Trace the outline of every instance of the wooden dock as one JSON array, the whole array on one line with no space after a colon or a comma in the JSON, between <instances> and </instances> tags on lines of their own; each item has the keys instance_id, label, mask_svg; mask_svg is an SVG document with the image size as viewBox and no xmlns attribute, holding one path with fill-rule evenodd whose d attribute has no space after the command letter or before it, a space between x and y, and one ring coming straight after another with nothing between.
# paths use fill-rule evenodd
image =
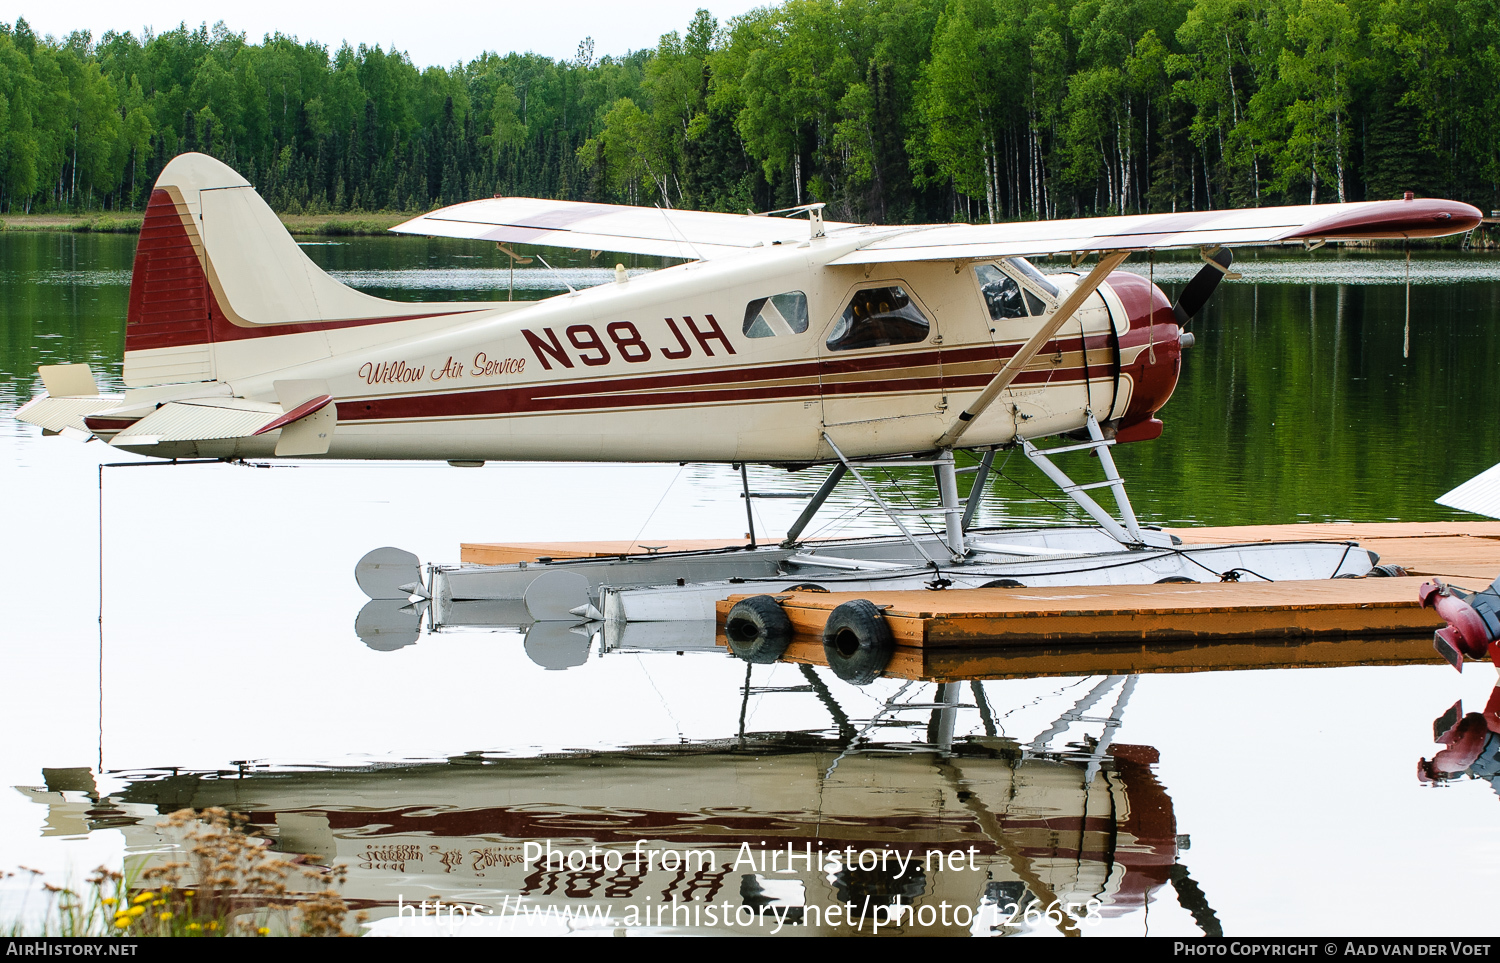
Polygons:
<instances>
[{"instance_id":1,"label":"wooden dock","mask_svg":"<svg viewBox=\"0 0 1500 963\"><path fill-rule=\"evenodd\" d=\"M1401 565L1413 575L1428 578L1436 576L1463 586L1476 580L1486 586L1500 574L1500 522L1462 522L1321 524L1171 529L1172 534L1191 544L1229 544L1250 542L1329 541L1357 541L1360 546L1380 554L1382 562Z\"/></svg>"},{"instance_id":2,"label":"wooden dock","mask_svg":"<svg viewBox=\"0 0 1500 963\"><path fill-rule=\"evenodd\" d=\"M559 559L632 556L666 552L696 551L747 547L748 541L730 538L714 539L648 539L633 541L533 542L491 543L460 543L460 559L463 563L483 565L501 565L535 561L543 557Z\"/></svg>"},{"instance_id":3,"label":"wooden dock","mask_svg":"<svg viewBox=\"0 0 1500 963\"><path fill-rule=\"evenodd\" d=\"M1173 530L1186 544L1352 540L1411 572L1409 577L1299 581L835 593L794 593L780 597L797 635L784 656L788 661L824 664L820 635L830 612L842 602L862 597L883 608L898 647L886 673L900 677L936 680L1054 674L1195 671L1232 668L1421 663L1440 662L1431 645L1431 633L1444 623L1432 611L1420 608L1415 595L1421 580L1436 576L1464 587L1481 588L1500 574L1500 522L1256 526ZM720 645L724 620L739 594L719 604Z\"/></svg>"},{"instance_id":4,"label":"wooden dock","mask_svg":"<svg viewBox=\"0 0 1500 963\"><path fill-rule=\"evenodd\" d=\"M1469 522L1320 524L1171 529L1186 544L1321 541L1352 541L1379 554L1383 563L1401 565L1411 577L1299 581L844 593L793 593L781 597L797 633L785 656L788 661L824 664L821 629L833 607L852 598L865 598L884 608L898 645L887 674L932 680L1145 672L1186 672L1216 669L1438 663L1430 638L1443 621L1416 603L1419 582L1435 576L1466 588L1482 588L1500 574L1500 522ZM460 557L468 564L503 564L547 558L605 557L745 546L743 538L634 541L464 543ZM737 595L718 605L721 646L723 622Z\"/></svg>"}]
</instances>

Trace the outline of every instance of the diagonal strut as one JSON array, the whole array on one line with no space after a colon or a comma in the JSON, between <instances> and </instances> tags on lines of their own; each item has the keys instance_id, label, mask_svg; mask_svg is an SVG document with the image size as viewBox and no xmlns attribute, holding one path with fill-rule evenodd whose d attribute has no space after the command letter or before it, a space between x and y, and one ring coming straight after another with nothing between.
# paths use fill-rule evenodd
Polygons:
<instances>
[{"instance_id":1,"label":"diagonal strut","mask_svg":"<svg viewBox=\"0 0 1500 963\"><path fill-rule=\"evenodd\" d=\"M1129 250L1103 253L1093 269L1068 295L1053 313L1022 347L1006 363L979 395L936 442L936 447L943 449L951 448L977 417L988 408L1075 313L1114 269L1130 256Z\"/></svg>"}]
</instances>

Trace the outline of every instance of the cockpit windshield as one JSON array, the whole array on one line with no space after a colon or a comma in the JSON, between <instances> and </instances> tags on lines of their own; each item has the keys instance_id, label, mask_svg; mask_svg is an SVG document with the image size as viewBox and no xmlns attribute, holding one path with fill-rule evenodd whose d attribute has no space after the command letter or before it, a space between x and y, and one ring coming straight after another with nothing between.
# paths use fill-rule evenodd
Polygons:
<instances>
[{"instance_id":1,"label":"cockpit windshield","mask_svg":"<svg viewBox=\"0 0 1500 963\"><path fill-rule=\"evenodd\" d=\"M1055 298L1058 293L1058 288L1030 263L1026 259L1019 257L1005 258L1005 262L1023 274L1041 290Z\"/></svg>"},{"instance_id":2,"label":"cockpit windshield","mask_svg":"<svg viewBox=\"0 0 1500 963\"><path fill-rule=\"evenodd\" d=\"M1036 295L1029 290L1023 290L1016 280L989 263L976 266L975 271L991 320L1017 319L1043 315L1047 305Z\"/></svg>"}]
</instances>

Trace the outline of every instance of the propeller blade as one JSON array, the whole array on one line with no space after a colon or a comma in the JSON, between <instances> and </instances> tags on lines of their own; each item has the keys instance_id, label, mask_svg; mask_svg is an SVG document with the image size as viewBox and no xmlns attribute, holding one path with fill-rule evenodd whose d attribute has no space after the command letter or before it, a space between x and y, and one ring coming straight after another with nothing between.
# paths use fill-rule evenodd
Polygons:
<instances>
[{"instance_id":1,"label":"propeller blade","mask_svg":"<svg viewBox=\"0 0 1500 963\"><path fill-rule=\"evenodd\" d=\"M1221 270L1212 264L1205 264L1184 288L1173 307L1179 325L1184 326L1201 311L1214 292L1233 262L1233 252L1228 248L1222 248L1210 259L1225 270Z\"/></svg>"}]
</instances>

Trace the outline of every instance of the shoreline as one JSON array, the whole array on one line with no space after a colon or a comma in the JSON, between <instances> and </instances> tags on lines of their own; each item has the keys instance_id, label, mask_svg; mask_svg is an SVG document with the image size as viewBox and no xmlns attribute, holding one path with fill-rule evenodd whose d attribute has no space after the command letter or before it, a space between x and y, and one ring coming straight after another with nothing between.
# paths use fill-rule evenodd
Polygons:
<instances>
[{"instance_id":1,"label":"shoreline","mask_svg":"<svg viewBox=\"0 0 1500 963\"><path fill-rule=\"evenodd\" d=\"M137 212L106 212L85 215L55 214L28 214L0 215L0 231L70 233L139 234L144 215ZM291 234L299 236L384 236L391 227L419 215L407 212L337 213L335 214L278 214L278 219Z\"/></svg>"}]
</instances>

